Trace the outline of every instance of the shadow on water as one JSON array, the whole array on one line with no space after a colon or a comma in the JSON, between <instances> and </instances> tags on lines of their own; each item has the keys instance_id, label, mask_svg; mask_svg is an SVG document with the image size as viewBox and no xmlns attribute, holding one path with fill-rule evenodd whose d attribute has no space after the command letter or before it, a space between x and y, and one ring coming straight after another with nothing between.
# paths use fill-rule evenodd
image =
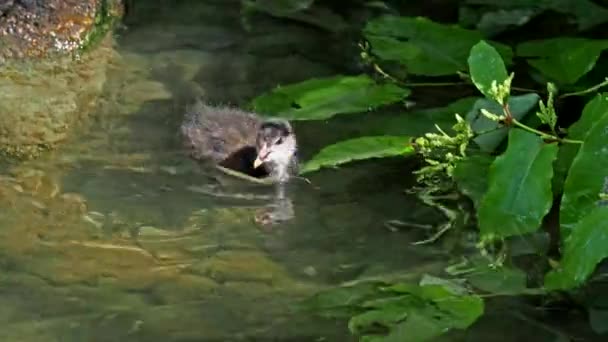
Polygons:
<instances>
[{"instance_id":1,"label":"shadow on water","mask_svg":"<svg viewBox=\"0 0 608 342\"><path fill-rule=\"evenodd\" d=\"M432 247L414 247L409 244L422 236L419 232L390 232L383 224L389 219L435 223L437 214L403 193L411 184L410 161L402 159L363 163L310 175L311 184L297 181L288 189L297 216L266 231L254 223L254 215L267 205L273 189L232 179L195 163L179 152L178 128L185 106L197 96L214 103L245 104L251 97L276 85L332 73L333 69L292 53L282 57L258 57L242 47L249 37L240 28L238 1L181 1L176 5L149 6L136 1L126 22L128 28L119 34L116 60L112 63L97 114L79 135L58 150L32 162L7 168L0 180L0 227L0 267L6 279L0 285L0 338L5 341L219 341L243 340L310 341L323 336L329 341L347 341L344 322L320 321L290 309L295 302L330 284L406 269L416 274L440 269L447 256ZM315 141L310 133L300 142L307 157L325 141L333 139L341 127L321 122L306 128L319 133Z\"/></svg>"}]
</instances>

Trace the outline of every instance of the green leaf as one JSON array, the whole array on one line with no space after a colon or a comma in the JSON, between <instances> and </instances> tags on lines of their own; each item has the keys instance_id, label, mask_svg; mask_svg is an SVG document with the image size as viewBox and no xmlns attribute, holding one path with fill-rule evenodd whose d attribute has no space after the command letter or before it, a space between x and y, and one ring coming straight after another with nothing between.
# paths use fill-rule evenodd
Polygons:
<instances>
[{"instance_id":1,"label":"green leaf","mask_svg":"<svg viewBox=\"0 0 608 342\"><path fill-rule=\"evenodd\" d=\"M397 284L387 290L399 289L398 293L410 293L406 296L400 295L388 298L384 298L374 302L373 309L356 316L348 323L353 330L363 335L361 341L374 341L417 342L428 341L454 329L465 329L475 322L483 313L484 308L482 299L475 295L454 293L449 285L431 285L417 286L410 284ZM366 331L373 331L377 324L384 326L390 331L386 336L377 334L365 335Z\"/></svg>"},{"instance_id":2,"label":"green leaf","mask_svg":"<svg viewBox=\"0 0 608 342\"><path fill-rule=\"evenodd\" d=\"M546 144L536 135L520 129L511 129L509 133L508 147L504 154L496 158L490 169L488 191L482 199L478 214L480 231L483 238L501 238L529 233L537 230L540 226L542 219L548 212L552 204L551 179L553 175L552 164L557 154L557 144Z\"/></svg>"},{"instance_id":3,"label":"green leaf","mask_svg":"<svg viewBox=\"0 0 608 342\"><path fill-rule=\"evenodd\" d=\"M602 51L608 47L608 40L596 40L581 38L566 38L558 38L525 42L518 45L516 50L516 54L522 57L526 57L528 64L537 69L548 78L562 84L573 84L586 74L593 69Z\"/></svg>"},{"instance_id":4,"label":"green leaf","mask_svg":"<svg viewBox=\"0 0 608 342\"><path fill-rule=\"evenodd\" d=\"M493 81L501 85L508 77L507 71L504 63L499 53L489 44L482 40L471 49L468 62L471 78L477 89L489 99L494 99L490 91Z\"/></svg>"},{"instance_id":5,"label":"green leaf","mask_svg":"<svg viewBox=\"0 0 608 342\"><path fill-rule=\"evenodd\" d=\"M380 282L362 282L355 285L332 288L328 290L322 291L305 300L298 305L299 309L320 314L327 317L340 318L349 318L358 313L357 307L366 300L372 297L378 293L378 288L384 284Z\"/></svg>"},{"instance_id":6,"label":"green leaf","mask_svg":"<svg viewBox=\"0 0 608 342\"><path fill-rule=\"evenodd\" d=\"M480 99L475 104L471 110L467 114L466 119L470 124L474 132L480 135L473 139L475 143L479 146L482 151L487 152L492 152L497 148L507 135L509 129L505 127L499 127L499 123L489 119L481 114L481 109L485 109L495 114L500 115L503 111L502 107L494 101L486 99ZM524 119L538 103L540 97L533 93L516 96L511 96L508 102L511 114L516 119L520 121Z\"/></svg>"},{"instance_id":7,"label":"green leaf","mask_svg":"<svg viewBox=\"0 0 608 342\"><path fill-rule=\"evenodd\" d=\"M516 295L524 293L527 291L527 277L526 273L519 269L504 267L496 268L491 268L487 266L476 269L467 279L475 288L491 293L498 294L509 294Z\"/></svg>"},{"instance_id":8,"label":"green leaf","mask_svg":"<svg viewBox=\"0 0 608 342\"><path fill-rule=\"evenodd\" d=\"M422 278L420 279L419 284L421 286L435 285L439 285L454 294L459 295L465 295L469 293L468 289L463 286L462 282L458 282L454 280L450 279L446 279L433 276L428 274L424 274Z\"/></svg>"},{"instance_id":9,"label":"green leaf","mask_svg":"<svg viewBox=\"0 0 608 342\"><path fill-rule=\"evenodd\" d=\"M545 256L549 252L551 241L550 233L543 231L539 231L529 234L514 236L507 240L509 253L509 257L515 257L529 255Z\"/></svg>"},{"instance_id":10,"label":"green leaf","mask_svg":"<svg viewBox=\"0 0 608 342\"><path fill-rule=\"evenodd\" d=\"M593 125L600 120L603 116L608 115L608 92L595 97L585 105L580 119L568 128L567 138L574 140L583 140ZM553 186L555 194L561 194L563 189L563 184L566 178L569 169L581 145L573 144L563 144L560 148L556 162L554 164L555 173Z\"/></svg>"},{"instance_id":11,"label":"green leaf","mask_svg":"<svg viewBox=\"0 0 608 342\"><path fill-rule=\"evenodd\" d=\"M381 340L377 341L388 342L417 342L430 341L440 336L445 333L443 325L437 324L436 320L431 317L430 313L423 313L415 312L410 315L408 319L392 329L389 335Z\"/></svg>"},{"instance_id":12,"label":"green leaf","mask_svg":"<svg viewBox=\"0 0 608 342\"><path fill-rule=\"evenodd\" d=\"M422 292L421 297L433 303L436 307L436 311L432 317L439 320L438 324L444 328L444 331L448 329L464 329L473 324L476 320L483 312L483 300L479 297L475 295L456 295L449 289L442 286L434 285L421 286Z\"/></svg>"},{"instance_id":13,"label":"green leaf","mask_svg":"<svg viewBox=\"0 0 608 342\"><path fill-rule=\"evenodd\" d=\"M595 269L596 265L608 256L608 206L605 205L601 206L596 206L582 218L574 228L571 235L565 240L563 250L563 256L559 268L547 274L545 278L545 287L550 290L565 289L570 289L578 286L584 282L592 273Z\"/></svg>"},{"instance_id":14,"label":"green leaf","mask_svg":"<svg viewBox=\"0 0 608 342\"><path fill-rule=\"evenodd\" d=\"M456 283L436 278L427 278L427 284L423 285L402 282L390 283L375 281L361 282L354 286L344 286L323 291L305 301L305 308L325 317L344 317L345 313L350 313L352 317L349 322L349 329L355 334L360 335L360 341L375 341L416 342L427 341L454 329L465 329L475 322L484 312L484 304L481 298L466 291ZM387 332L378 329L379 326L384 327ZM342 315L335 315L336 311Z\"/></svg>"},{"instance_id":15,"label":"green leaf","mask_svg":"<svg viewBox=\"0 0 608 342\"><path fill-rule=\"evenodd\" d=\"M560 224L562 241L575 232L582 218L588 215L598 204L600 194L608 191L608 110L595 112L595 122L588 131L570 169L564 185L564 190L560 210ZM588 112L590 117L594 112ZM580 120L590 120L586 118ZM582 123L579 128L583 128Z\"/></svg>"},{"instance_id":16,"label":"green leaf","mask_svg":"<svg viewBox=\"0 0 608 342\"><path fill-rule=\"evenodd\" d=\"M407 71L413 74L432 76L452 75L458 72L467 70L467 59L472 46L478 43L483 37L479 32L465 29L452 25L445 25L434 22L426 18L399 17L387 15L369 21L364 30L365 37L371 45L373 54L387 61L395 61L406 67ZM512 52L508 46L492 42L507 64L511 64Z\"/></svg>"},{"instance_id":17,"label":"green leaf","mask_svg":"<svg viewBox=\"0 0 608 342\"><path fill-rule=\"evenodd\" d=\"M479 209L480 202L488 188L488 174L490 166L495 158L489 155L481 154L468 157L464 159L457 164L453 174L453 176L461 192L470 198L473 202L476 209Z\"/></svg>"},{"instance_id":18,"label":"green leaf","mask_svg":"<svg viewBox=\"0 0 608 342\"><path fill-rule=\"evenodd\" d=\"M410 95L410 91L391 83L378 84L366 74L357 76L338 76L334 77L308 80L303 82L277 88L267 94L262 95L254 99L252 103L253 109L262 115L277 116L292 120L318 120L327 119L338 114L366 112L380 106L396 102Z\"/></svg>"},{"instance_id":19,"label":"green leaf","mask_svg":"<svg viewBox=\"0 0 608 342\"><path fill-rule=\"evenodd\" d=\"M373 113L373 118L366 118L366 124L362 128L358 123L358 130L368 133L368 135L397 135L420 136L430 131L436 131L435 125L437 125L448 134L454 133L452 127L456 124L455 115L457 113L463 116L471 109L479 97L465 97L450 103L443 107L430 108L418 110L413 112L407 112L394 115L386 115L390 113Z\"/></svg>"},{"instance_id":20,"label":"green leaf","mask_svg":"<svg viewBox=\"0 0 608 342\"><path fill-rule=\"evenodd\" d=\"M393 136L373 136L371 137L364 137L347 140L325 147L316 155L310 160L303 165L300 172L303 173L312 172L324 167L332 167L353 161L374 158L379 158L412 154L414 150L410 143L411 138L407 137Z\"/></svg>"},{"instance_id":21,"label":"green leaf","mask_svg":"<svg viewBox=\"0 0 608 342\"><path fill-rule=\"evenodd\" d=\"M348 324L349 331L354 334L360 334L367 328L375 324L379 324L389 328L396 323L406 318L411 301L411 296L407 295L388 298L382 301L382 305L376 305L374 310L370 310L351 318Z\"/></svg>"}]
</instances>

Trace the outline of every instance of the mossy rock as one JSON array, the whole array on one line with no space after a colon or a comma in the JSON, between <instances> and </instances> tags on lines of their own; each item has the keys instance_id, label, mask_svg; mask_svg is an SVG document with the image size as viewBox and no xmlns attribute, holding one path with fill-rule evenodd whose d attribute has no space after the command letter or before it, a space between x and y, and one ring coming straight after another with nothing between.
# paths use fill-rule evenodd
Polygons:
<instances>
[{"instance_id":1,"label":"mossy rock","mask_svg":"<svg viewBox=\"0 0 608 342\"><path fill-rule=\"evenodd\" d=\"M2 90L0 97L0 152L11 157L31 158L65 140L73 127L93 109L105 83L107 62L115 56L112 37L108 34L116 21L122 16L122 5L120 0L47 0L43 4L26 6L20 1L14 2L13 7L4 14L0 27L0 86Z\"/></svg>"}]
</instances>

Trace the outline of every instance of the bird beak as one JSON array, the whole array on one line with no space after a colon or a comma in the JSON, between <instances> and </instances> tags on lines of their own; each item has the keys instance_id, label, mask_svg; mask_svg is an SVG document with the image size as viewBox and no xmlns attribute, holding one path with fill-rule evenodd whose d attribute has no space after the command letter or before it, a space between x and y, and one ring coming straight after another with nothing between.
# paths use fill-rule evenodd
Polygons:
<instances>
[{"instance_id":1,"label":"bird beak","mask_svg":"<svg viewBox=\"0 0 608 342\"><path fill-rule=\"evenodd\" d=\"M254 170L255 169L257 169L262 163L263 165L263 161L259 158L261 157L258 156L253 163Z\"/></svg>"},{"instance_id":2,"label":"bird beak","mask_svg":"<svg viewBox=\"0 0 608 342\"><path fill-rule=\"evenodd\" d=\"M254 169L256 169L264 163L263 159L265 159L269 153L267 147L263 146L265 147L260 148L260 149L256 158L253 164Z\"/></svg>"}]
</instances>

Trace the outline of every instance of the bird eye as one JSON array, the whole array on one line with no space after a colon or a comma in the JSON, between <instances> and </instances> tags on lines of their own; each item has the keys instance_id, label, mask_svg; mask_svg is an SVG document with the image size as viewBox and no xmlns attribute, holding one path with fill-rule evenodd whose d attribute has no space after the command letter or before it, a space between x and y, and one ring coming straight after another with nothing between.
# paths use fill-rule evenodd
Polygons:
<instances>
[{"instance_id":1,"label":"bird eye","mask_svg":"<svg viewBox=\"0 0 608 342\"><path fill-rule=\"evenodd\" d=\"M283 138L279 138L276 142L276 143L274 144L279 145L283 143Z\"/></svg>"}]
</instances>

